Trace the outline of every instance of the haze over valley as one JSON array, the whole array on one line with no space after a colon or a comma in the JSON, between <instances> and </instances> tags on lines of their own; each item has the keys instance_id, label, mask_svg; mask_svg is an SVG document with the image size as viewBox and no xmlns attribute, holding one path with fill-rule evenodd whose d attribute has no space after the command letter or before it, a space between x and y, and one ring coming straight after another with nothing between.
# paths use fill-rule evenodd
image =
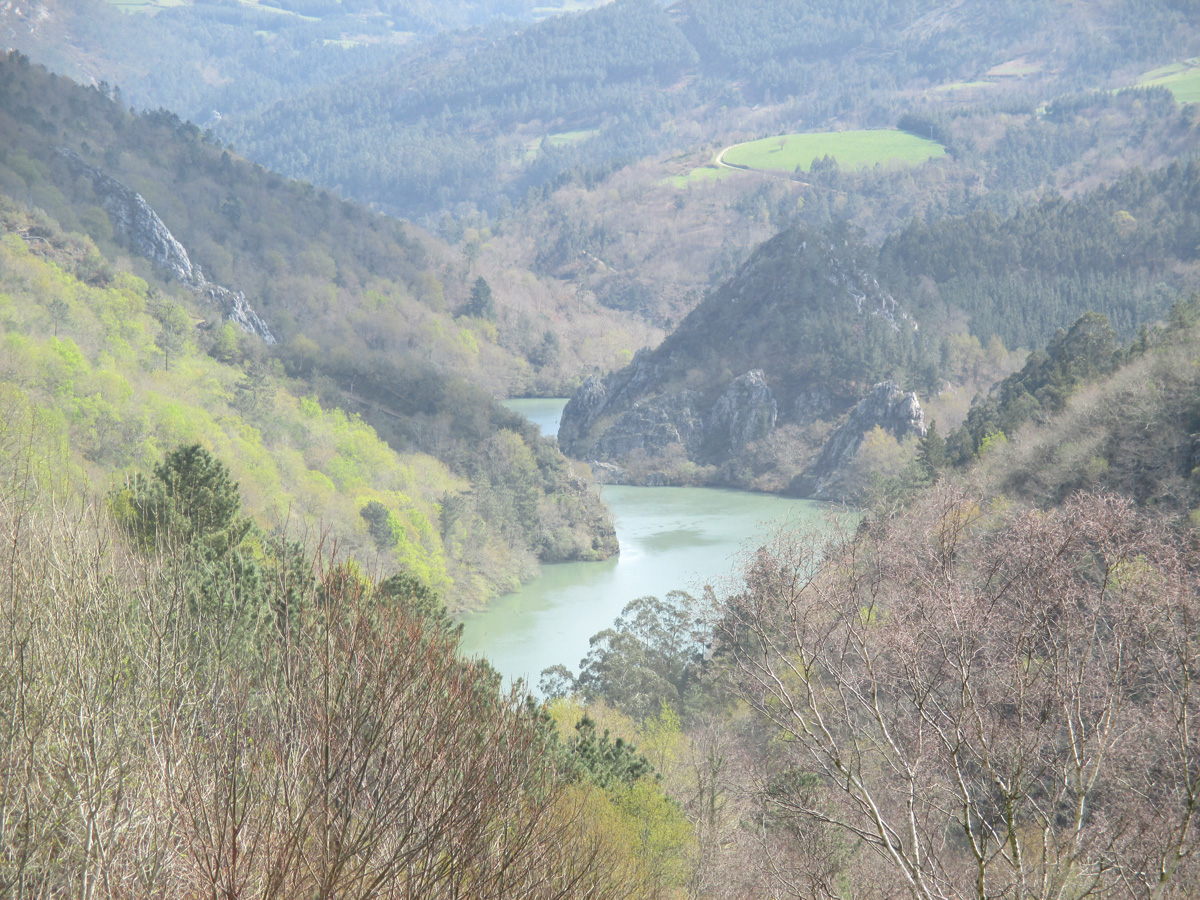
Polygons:
<instances>
[{"instance_id":1,"label":"haze over valley","mask_svg":"<svg viewBox=\"0 0 1200 900\"><path fill-rule=\"evenodd\" d=\"M0 894L16 897L678 898L1160 900L1200 896L1200 634L1200 19L1191 0L676 0L128 0L11 0L0 12L0 521Z\"/></svg>"}]
</instances>

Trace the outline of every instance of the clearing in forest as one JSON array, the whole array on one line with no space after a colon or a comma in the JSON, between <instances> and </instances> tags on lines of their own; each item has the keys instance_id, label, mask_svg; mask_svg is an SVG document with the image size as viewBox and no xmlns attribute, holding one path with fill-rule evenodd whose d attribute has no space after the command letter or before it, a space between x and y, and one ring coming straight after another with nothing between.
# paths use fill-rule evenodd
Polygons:
<instances>
[{"instance_id":1,"label":"clearing in forest","mask_svg":"<svg viewBox=\"0 0 1200 900\"><path fill-rule=\"evenodd\" d=\"M1170 89L1179 103L1200 103L1200 58L1192 58L1147 72L1137 80L1137 87L1162 86Z\"/></svg>"},{"instance_id":2,"label":"clearing in forest","mask_svg":"<svg viewBox=\"0 0 1200 900\"><path fill-rule=\"evenodd\" d=\"M905 132L890 129L793 134L763 139L731 146L717 158L721 164L740 168L789 173L809 170L813 162L826 156L834 158L842 169L862 168L879 164L900 163L913 165L944 155L945 149L940 143Z\"/></svg>"}]
</instances>

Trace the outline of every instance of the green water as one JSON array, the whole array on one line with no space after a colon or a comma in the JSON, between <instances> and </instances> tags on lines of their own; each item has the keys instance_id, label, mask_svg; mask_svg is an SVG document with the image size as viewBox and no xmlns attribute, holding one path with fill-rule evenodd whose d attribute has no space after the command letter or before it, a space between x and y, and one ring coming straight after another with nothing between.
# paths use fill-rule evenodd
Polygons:
<instances>
[{"instance_id":1,"label":"green water","mask_svg":"<svg viewBox=\"0 0 1200 900\"><path fill-rule=\"evenodd\" d=\"M539 426L543 434L549 436L556 435L563 408L568 400L564 398L536 398L532 399L515 399L503 401L504 406L525 416Z\"/></svg>"},{"instance_id":2,"label":"green water","mask_svg":"<svg viewBox=\"0 0 1200 900\"><path fill-rule=\"evenodd\" d=\"M705 488L669 488L606 486L601 491L613 512L621 548L621 556L599 563L564 563L543 566L542 575L517 592L498 598L485 610L466 619L462 645L466 655L484 655L507 678L524 678L535 687L542 669L560 663L575 671L588 650L588 638L610 625L628 602L645 595L662 596L675 588L699 593L707 583L717 587L734 573L740 555L785 520L796 525L816 522L826 513L827 505L769 495ZM539 423L545 433L554 433L564 401L521 401L506 403Z\"/></svg>"}]
</instances>

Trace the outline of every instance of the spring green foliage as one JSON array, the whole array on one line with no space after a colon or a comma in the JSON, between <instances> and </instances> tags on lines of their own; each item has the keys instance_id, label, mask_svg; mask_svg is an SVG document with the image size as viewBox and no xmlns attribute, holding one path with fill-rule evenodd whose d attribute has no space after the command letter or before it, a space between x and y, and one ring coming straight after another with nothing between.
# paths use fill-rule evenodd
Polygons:
<instances>
[{"instance_id":1,"label":"spring green foliage","mask_svg":"<svg viewBox=\"0 0 1200 900\"><path fill-rule=\"evenodd\" d=\"M445 249L408 226L255 168L204 140L198 129L161 110L135 117L100 92L69 85L13 55L0 62L0 120L12 141L0 156L0 183L39 209L28 213L13 201L0 201L12 253L22 245L61 271L17 297L15 302L49 304L35 315L19 308L12 320L28 332L32 315L50 333L44 351L8 338L28 371L53 380L40 403L70 405L74 443L99 473L135 466L146 472L167 447L199 442L231 462L257 516L332 524L349 549L390 569L402 566L449 593L454 605L476 604L533 576L540 560L601 558L615 552L615 539L602 504L556 450L520 419L498 407L494 399L532 375L531 362L501 347L498 324L485 318L454 319L448 309L466 300L471 286L443 266ZM109 259L128 259L89 178L72 178L54 147L75 145L86 160L137 189L169 224L208 278L245 292L281 342L271 351L238 332L141 259L115 266ZM373 500L386 508L388 537L370 533L359 512ZM565 364L544 336L529 347L539 359Z\"/></svg>"},{"instance_id":2,"label":"spring green foliage","mask_svg":"<svg viewBox=\"0 0 1200 900\"><path fill-rule=\"evenodd\" d=\"M155 473L144 494L131 487L148 525L173 523L189 533L211 529L191 500L182 504L170 498L190 491L217 492L206 508L218 517L230 508L233 481L237 481L263 527L289 518L296 527L330 528L343 545L367 553L368 535L358 513L360 503L384 503L404 514L394 543L380 559L389 569L402 566L443 591L451 584L436 522L441 494L461 488L463 482L427 454L395 454L360 418L290 393L283 378L260 371L257 387L245 384L250 376L197 350L202 334L190 326L168 370L159 339L164 326L150 310L163 303L142 280L124 273L114 274L106 287L87 284L55 263L35 255L24 241L12 232L0 240L0 306L5 320L0 353L8 370L29 373L23 380L8 382L6 405L36 408L40 418L57 421L75 463L102 485L113 471L136 470ZM188 445L192 454L214 453L229 461L228 482L190 469L177 445ZM253 405L245 399L250 391L258 392Z\"/></svg>"},{"instance_id":3,"label":"spring green foliage","mask_svg":"<svg viewBox=\"0 0 1200 900\"><path fill-rule=\"evenodd\" d=\"M556 738L556 753L562 755L589 796L597 815L605 817L623 845L633 850L637 866L649 892L680 891L692 865L696 839L695 828L676 798L667 792L664 776L644 752L640 752L635 742L644 742L661 752L666 743L657 719L642 730L628 717L601 702L584 707L574 698L551 701L543 710ZM680 738L677 717L673 737ZM660 761L669 762L660 752Z\"/></svg>"}]
</instances>

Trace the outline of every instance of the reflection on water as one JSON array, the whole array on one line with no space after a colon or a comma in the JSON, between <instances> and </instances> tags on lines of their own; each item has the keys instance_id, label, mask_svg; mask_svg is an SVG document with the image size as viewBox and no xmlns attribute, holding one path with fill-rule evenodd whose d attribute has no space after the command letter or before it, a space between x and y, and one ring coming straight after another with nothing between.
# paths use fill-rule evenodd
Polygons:
<instances>
[{"instance_id":1,"label":"reflection on water","mask_svg":"<svg viewBox=\"0 0 1200 900\"><path fill-rule=\"evenodd\" d=\"M588 650L590 636L608 627L628 602L646 595L663 596L673 590L701 591L706 583L716 586L734 574L738 556L785 520L793 525L814 524L827 512L824 504L769 495L705 488L662 488L607 486L601 490L614 515L621 552L620 557L597 563L562 563L543 566L541 576L518 591L493 601L487 609L465 619L462 646L465 655L484 655L507 678L524 678L535 687L542 669L561 663L575 671ZM524 399L504 401L506 406L534 421L546 435L556 435L565 399Z\"/></svg>"},{"instance_id":2,"label":"reflection on water","mask_svg":"<svg viewBox=\"0 0 1200 900\"><path fill-rule=\"evenodd\" d=\"M502 674L510 678L524 677L534 686L543 668L562 663L575 671L592 635L609 626L627 603L644 595L662 596L677 588L698 593L707 582L716 585L733 574L737 556L785 519L796 525L818 521L827 509L824 504L766 495L707 488L669 488L605 486L602 493L614 513L621 550L620 557L599 563L568 563L545 565L541 576L517 592L497 599L485 610L466 619L462 649L467 655L485 655Z\"/></svg>"}]
</instances>

